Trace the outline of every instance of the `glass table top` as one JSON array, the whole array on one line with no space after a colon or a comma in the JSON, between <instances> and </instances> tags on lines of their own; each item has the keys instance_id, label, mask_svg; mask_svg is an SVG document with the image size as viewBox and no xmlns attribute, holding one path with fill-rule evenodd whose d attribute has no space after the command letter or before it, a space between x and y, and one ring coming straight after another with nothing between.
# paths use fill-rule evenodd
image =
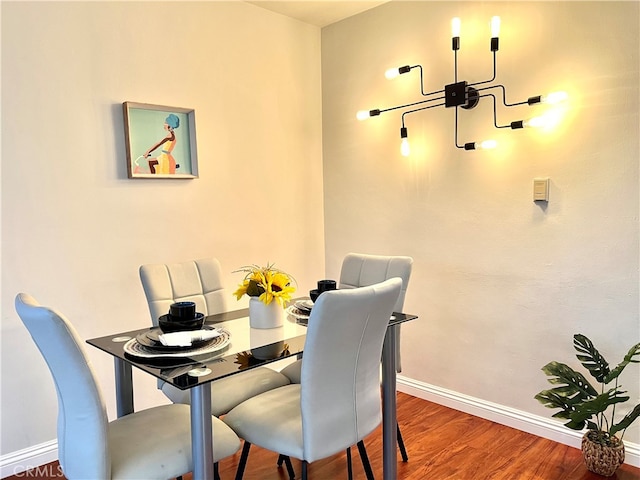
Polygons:
<instances>
[{"instance_id":1,"label":"glass table top","mask_svg":"<svg viewBox=\"0 0 640 480\"><path fill-rule=\"evenodd\" d=\"M180 389L186 390L200 384L206 383L286 358L296 356L303 352L306 335L306 319L299 319L292 315L286 315L282 327L267 329L250 328L248 308L239 310L208 316L205 320L205 328L215 327L224 329L228 334L228 339L223 348L203 354L195 355L189 350L173 351L156 358L144 358L132 355L124 350L127 342L136 343L134 339L140 335L145 335L154 329L148 328L119 333L87 340L89 344L131 364L136 367ZM416 316L402 313L394 313L390 320L390 327L417 318Z\"/></svg>"}]
</instances>

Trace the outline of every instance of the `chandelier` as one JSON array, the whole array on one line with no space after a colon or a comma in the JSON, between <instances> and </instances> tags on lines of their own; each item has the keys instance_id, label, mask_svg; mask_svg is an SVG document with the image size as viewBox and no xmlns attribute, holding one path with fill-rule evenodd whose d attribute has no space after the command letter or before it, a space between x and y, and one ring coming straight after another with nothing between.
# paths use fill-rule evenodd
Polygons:
<instances>
[{"instance_id":1,"label":"chandelier","mask_svg":"<svg viewBox=\"0 0 640 480\"><path fill-rule=\"evenodd\" d=\"M518 120L505 124L498 124L497 111L498 95L504 107L513 107L523 105L532 105L540 103L557 104L566 101L568 97L565 92L556 92L545 95L537 95L520 102L508 103L506 97L506 88L501 84L494 84L497 70L497 55L499 43L500 17L494 16L491 20L491 32L490 49L493 55L493 75L490 79L471 83L465 80L458 80L458 50L460 50L460 38L461 22L459 17L453 18L451 22L452 38L452 48L454 55L454 76L453 83L445 85L443 89L425 93L424 86L423 69L421 65L407 65L387 70L385 75L389 80L418 68L420 76L420 87L422 96L427 98L419 101L382 109L362 110L357 113L357 119L362 120L395 110L404 110L401 116L401 127L400 131L402 155L408 156L410 152L408 137L408 130L405 125L405 116L437 107L454 108L455 112L454 134L455 146L463 150L490 149L497 147L497 142L491 139L462 143L458 142L458 109L471 110L477 106L481 98L491 98L493 105L493 119L494 127L500 129L504 128L517 129L528 127L550 127L559 120L553 111L525 120Z\"/></svg>"}]
</instances>

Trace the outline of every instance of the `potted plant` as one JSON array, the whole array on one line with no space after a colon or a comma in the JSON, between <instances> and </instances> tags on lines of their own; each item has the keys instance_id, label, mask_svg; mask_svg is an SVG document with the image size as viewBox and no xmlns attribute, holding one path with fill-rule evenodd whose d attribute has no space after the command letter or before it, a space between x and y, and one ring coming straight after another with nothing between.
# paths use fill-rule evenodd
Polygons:
<instances>
[{"instance_id":1,"label":"potted plant","mask_svg":"<svg viewBox=\"0 0 640 480\"><path fill-rule=\"evenodd\" d=\"M252 328L274 328L282 325L285 305L287 301L291 300L291 294L296 290L291 284L293 277L280 269L275 268L274 264L268 264L264 267L253 265L244 266L234 272L245 272L245 277L234 294L239 301L245 294L250 297L249 310L250 323Z\"/></svg>"},{"instance_id":2,"label":"potted plant","mask_svg":"<svg viewBox=\"0 0 640 480\"><path fill-rule=\"evenodd\" d=\"M554 388L542 391L534 397L546 407L560 409L553 417L569 420L564 426L576 430L587 429L582 439L582 452L588 470L604 476L611 476L624 461L624 444L622 440L625 431L640 415L640 404L636 406L620 420L616 421L616 406L629 400L629 397L618 382L618 377L629 363L640 363L640 343L635 344L616 367L612 369L590 340L585 335L577 334L572 338L577 358L599 385L597 390L585 376L565 364L553 361L541 368Z\"/></svg>"}]
</instances>

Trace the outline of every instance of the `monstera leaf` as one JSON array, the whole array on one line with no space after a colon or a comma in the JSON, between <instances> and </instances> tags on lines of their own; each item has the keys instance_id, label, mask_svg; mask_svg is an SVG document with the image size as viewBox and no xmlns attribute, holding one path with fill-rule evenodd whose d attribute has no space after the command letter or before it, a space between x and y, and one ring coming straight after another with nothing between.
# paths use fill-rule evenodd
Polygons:
<instances>
[{"instance_id":1,"label":"monstera leaf","mask_svg":"<svg viewBox=\"0 0 640 480\"><path fill-rule=\"evenodd\" d=\"M571 413L575 411L575 404L565 396L557 393L553 390L544 390L536 395L534 398L548 408L559 408L560 412L558 412L551 416L557 418L570 419L571 417Z\"/></svg>"},{"instance_id":2,"label":"monstera leaf","mask_svg":"<svg viewBox=\"0 0 640 480\"><path fill-rule=\"evenodd\" d=\"M633 358L640 355L640 343L637 343L632 347L625 356L622 362L611 371L604 380L604 383L607 384L618 377L620 374L629 363L640 363L640 359L635 359Z\"/></svg>"},{"instance_id":3,"label":"monstera leaf","mask_svg":"<svg viewBox=\"0 0 640 480\"><path fill-rule=\"evenodd\" d=\"M548 381L559 386L554 388L553 391L560 395L567 396L576 396L575 400L584 400L598 395L597 391L581 373L577 372L567 365L562 363L553 361L544 366L542 369L549 377Z\"/></svg>"},{"instance_id":4,"label":"monstera leaf","mask_svg":"<svg viewBox=\"0 0 640 480\"><path fill-rule=\"evenodd\" d=\"M634 409L630 412L617 424L612 426L609 431L610 435L615 435L619 431L623 431L635 421L640 415L640 403L634 407Z\"/></svg>"},{"instance_id":5,"label":"monstera leaf","mask_svg":"<svg viewBox=\"0 0 640 480\"><path fill-rule=\"evenodd\" d=\"M578 412L578 408L590 400L597 397L597 392L585 377L581 374L565 364L557 362L550 362L541 369L549 376L548 381L553 384L558 386L552 389L543 391L535 396L538 401L549 408L557 408L561 410L552 417L570 420L565 426L577 430L584 428L586 420L591 417L589 416L581 420L574 420L573 418Z\"/></svg>"},{"instance_id":6,"label":"monstera leaf","mask_svg":"<svg viewBox=\"0 0 640 480\"><path fill-rule=\"evenodd\" d=\"M578 405L570 415L570 422L565 425L570 428L578 430L584 428L587 422L595 416L603 413L611 406L618 403L623 403L629 400L629 396L624 396L625 392L615 389L611 389L599 395Z\"/></svg>"},{"instance_id":7,"label":"monstera leaf","mask_svg":"<svg viewBox=\"0 0 640 480\"><path fill-rule=\"evenodd\" d=\"M588 338L580 334L576 334L573 338L574 347L578 353L576 355L582 364L592 375L599 383L608 383L604 381L610 371L608 363L602 356Z\"/></svg>"}]
</instances>

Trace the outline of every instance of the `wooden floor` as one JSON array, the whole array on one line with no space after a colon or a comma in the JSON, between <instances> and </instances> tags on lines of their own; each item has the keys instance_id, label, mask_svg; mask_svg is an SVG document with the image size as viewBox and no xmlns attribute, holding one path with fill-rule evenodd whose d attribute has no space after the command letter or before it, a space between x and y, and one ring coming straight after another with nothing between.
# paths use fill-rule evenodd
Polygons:
<instances>
[{"instance_id":1,"label":"wooden floor","mask_svg":"<svg viewBox=\"0 0 640 480\"><path fill-rule=\"evenodd\" d=\"M605 478L586 471L580 450L566 446L500 425L404 394L398 393L398 416L409 454L409 462L398 462L398 479L405 480L601 480ZM248 480L288 480L286 470L276 468L277 455L254 446L252 448L244 478ZM309 476L311 480L347 479L346 454L342 453L325 460L315 462L309 466ZM377 479L382 479L381 432L379 428L364 441ZM240 452L220 462L220 472L222 480L233 480ZM610 480L640 480L640 469L624 464ZM366 478L356 448L353 448L354 478L361 479ZM15 480L22 478L62 479L62 476L31 476L24 473L8 479ZM300 461L293 460L295 472L300 475ZM191 475L186 475L184 480L191 480Z\"/></svg>"}]
</instances>

